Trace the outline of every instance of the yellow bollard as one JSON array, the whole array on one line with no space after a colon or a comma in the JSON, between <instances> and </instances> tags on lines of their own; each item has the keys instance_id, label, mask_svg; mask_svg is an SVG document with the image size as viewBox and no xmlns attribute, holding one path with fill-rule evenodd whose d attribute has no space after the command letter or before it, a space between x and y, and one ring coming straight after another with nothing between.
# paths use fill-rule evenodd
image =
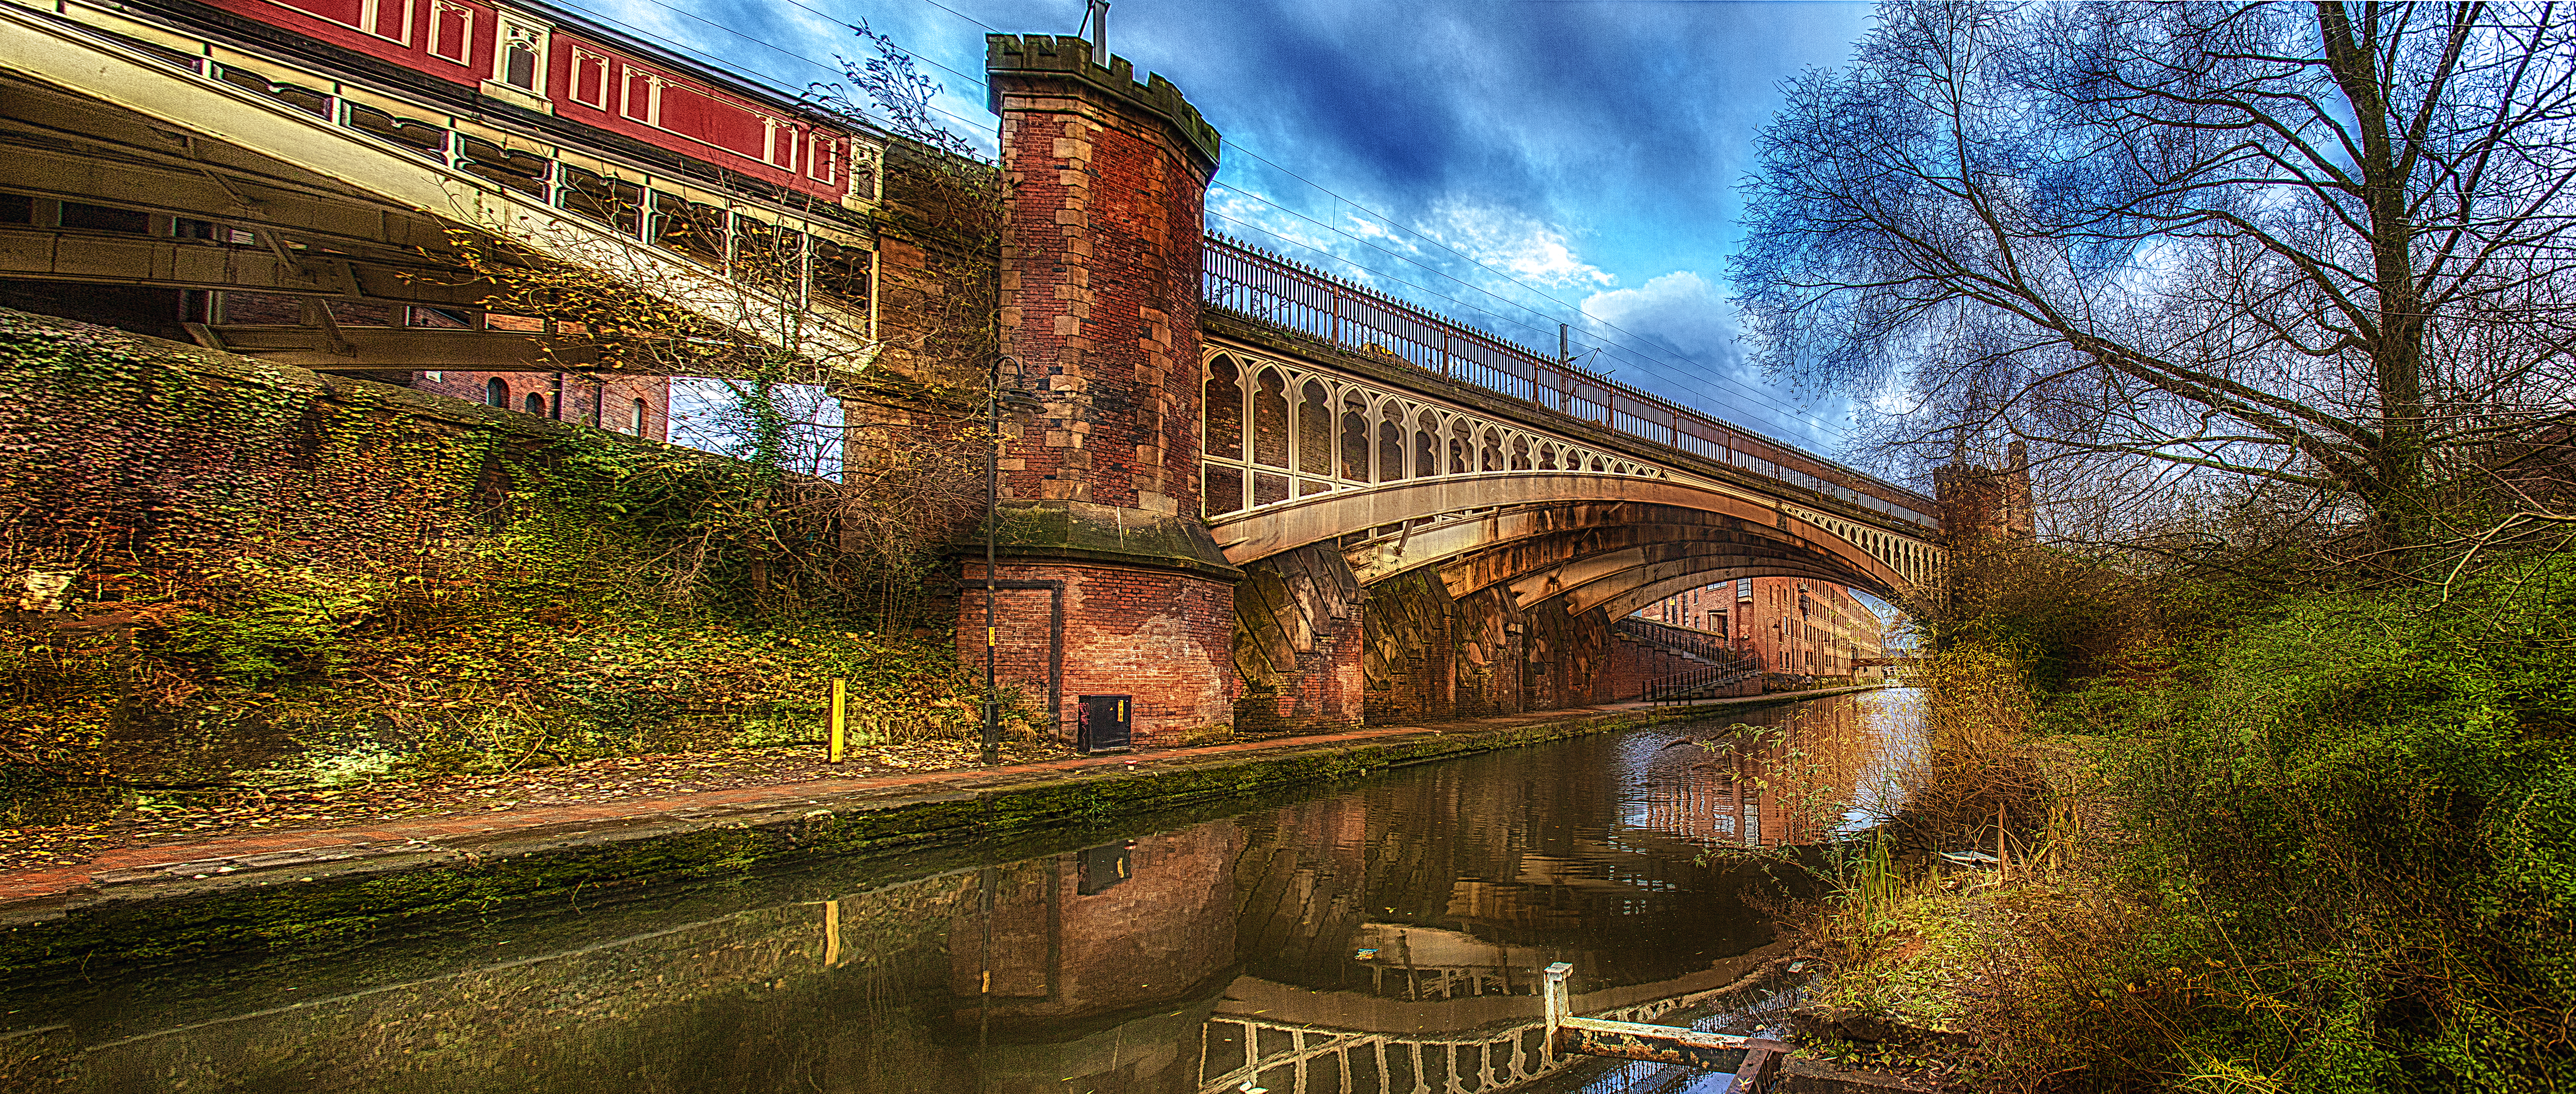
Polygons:
<instances>
[{"instance_id":1,"label":"yellow bollard","mask_svg":"<svg viewBox=\"0 0 2576 1094\"><path fill-rule=\"evenodd\" d=\"M834 678L831 685L829 744L829 762L836 764L843 762L845 745L846 709L846 687L844 679Z\"/></svg>"}]
</instances>

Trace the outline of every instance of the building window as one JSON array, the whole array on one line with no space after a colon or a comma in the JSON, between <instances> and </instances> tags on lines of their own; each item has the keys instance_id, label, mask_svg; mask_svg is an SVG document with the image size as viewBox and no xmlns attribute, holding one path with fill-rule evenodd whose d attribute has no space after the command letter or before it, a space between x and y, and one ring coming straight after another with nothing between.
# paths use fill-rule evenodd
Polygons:
<instances>
[{"instance_id":1,"label":"building window","mask_svg":"<svg viewBox=\"0 0 2576 1094\"><path fill-rule=\"evenodd\" d=\"M610 93L610 62L608 58L575 47L571 52L572 74L570 81L570 96L575 102L603 111L608 108Z\"/></svg>"},{"instance_id":2,"label":"building window","mask_svg":"<svg viewBox=\"0 0 2576 1094\"><path fill-rule=\"evenodd\" d=\"M502 379L495 377L487 380L485 387L485 401L488 406L505 408L508 404L508 387Z\"/></svg>"},{"instance_id":3,"label":"building window","mask_svg":"<svg viewBox=\"0 0 2576 1094\"><path fill-rule=\"evenodd\" d=\"M638 398L632 401L631 433L636 436L641 437L646 430L648 408L646 400Z\"/></svg>"},{"instance_id":4,"label":"building window","mask_svg":"<svg viewBox=\"0 0 2576 1094\"><path fill-rule=\"evenodd\" d=\"M470 8L450 0L434 0L429 47L430 55L462 65L469 63L474 13Z\"/></svg>"},{"instance_id":5,"label":"building window","mask_svg":"<svg viewBox=\"0 0 2576 1094\"><path fill-rule=\"evenodd\" d=\"M524 409L527 413L541 415L545 413L546 406L544 396L535 392L529 392L524 399Z\"/></svg>"}]
</instances>

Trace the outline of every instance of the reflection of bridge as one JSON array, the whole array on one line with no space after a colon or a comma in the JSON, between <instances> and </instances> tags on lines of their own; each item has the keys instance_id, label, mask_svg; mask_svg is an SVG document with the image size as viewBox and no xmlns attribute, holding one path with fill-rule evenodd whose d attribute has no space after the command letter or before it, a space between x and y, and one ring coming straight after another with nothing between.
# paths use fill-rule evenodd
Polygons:
<instances>
[{"instance_id":1,"label":"reflection of bridge","mask_svg":"<svg viewBox=\"0 0 2576 1094\"><path fill-rule=\"evenodd\" d=\"M1251 980L1238 981L1206 1022L1198 1062L1198 1091L1208 1094L1240 1089L1245 1082L1278 1094L1332 1091L1396 1094L1472 1094L1513 1088L1567 1067L1582 1058L1564 1055L1551 1061L1544 1047L1545 1026L1540 975L1519 978L1510 997L1474 996L1458 1001L1480 1005L1444 1011L1434 1004L1394 1017L1362 1000ZM1572 997L1575 1013L1620 1021L1647 1022L1718 999L1740 989L1734 983L1760 961L1750 958L1668 981L1609 989Z\"/></svg>"}]
</instances>

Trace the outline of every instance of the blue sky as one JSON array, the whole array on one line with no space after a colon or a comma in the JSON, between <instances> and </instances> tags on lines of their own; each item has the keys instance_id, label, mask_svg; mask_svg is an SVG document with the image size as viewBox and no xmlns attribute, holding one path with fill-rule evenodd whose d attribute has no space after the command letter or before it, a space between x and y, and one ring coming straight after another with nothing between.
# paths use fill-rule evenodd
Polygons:
<instances>
[{"instance_id":1,"label":"blue sky","mask_svg":"<svg viewBox=\"0 0 2576 1094\"><path fill-rule=\"evenodd\" d=\"M1211 227L1469 320L1535 348L1553 351L1557 322L1576 323L1575 347L1617 378L1830 455L1839 455L1849 409L1842 399L1748 372L1722 274L1738 239L1739 183L1751 164L1753 136L1778 104L1781 81L1806 67L1842 65L1871 17L1867 4L1695 2L1691 0L1116 0L1109 19L1112 51L1174 81L1229 142L1209 203ZM980 85L985 31L1073 33L1083 16L1080 0L562 0L558 3L793 88L828 77L833 57L859 48L841 24L862 18L921 58L957 128L989 146L993 124Z\"/></svg>"}]
</instances>

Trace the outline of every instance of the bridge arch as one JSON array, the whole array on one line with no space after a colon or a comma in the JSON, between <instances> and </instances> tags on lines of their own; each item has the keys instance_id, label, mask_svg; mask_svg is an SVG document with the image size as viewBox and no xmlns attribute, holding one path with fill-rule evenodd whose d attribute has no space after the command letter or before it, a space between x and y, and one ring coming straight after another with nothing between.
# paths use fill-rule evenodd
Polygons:
<instances>
[{"instance_id":1,"label":"bridge arch","mask_svg":"<svg viewBox=\"0 0 2576 1094\"><path fill-rule=\"evenodd\" d=\"M1840 533L1804 514L1714 483L1687 481L1673 475L1657 477L1587 472L1497 471L1377 484L1369 488L1329 491L1259 507L1212 522L1211 533L1231 564L1245 565L1319 542L1353 540L1347 553L1364 584L1423 566L1500 548L1526 538L1580 529L1633 526L1656 511L1701 514L1716 521L1694 520L1688 526L1719 530L1738 538L1762 540L1777 557L1817 571L1819 579L1857 586L1883 596L1901 596L1918 578L1873 551L1871 542L1855 534ZM1418 522L1441 530L1426 552L1413 553L1409 534ZM1558 567L1575 561L1570 555L1546 563ZM1694 538L1678 533L1675 544Z\"/></svg>"},{"instance_id":2,"label":"bridge arch","mask_svg":"<svg viewBox=\"0 0 2576 1094\"><path fill-rule=\"evenodd\" d=\"M1237 723L1394 719L1581 705L1633 697L1642 673L1673 672L1611 624L1672 592L1744 577L1792 577L1900 599L1933 574L1934 548L1920 525L1764 473L1608 436L1600 427L1478 391L1418 367L1248 338L1209 337L1203 345L1203 518L1216 548L1248 577L1236 587L1236 661L1247 689Z\"/></svg>"}]
</instances>

